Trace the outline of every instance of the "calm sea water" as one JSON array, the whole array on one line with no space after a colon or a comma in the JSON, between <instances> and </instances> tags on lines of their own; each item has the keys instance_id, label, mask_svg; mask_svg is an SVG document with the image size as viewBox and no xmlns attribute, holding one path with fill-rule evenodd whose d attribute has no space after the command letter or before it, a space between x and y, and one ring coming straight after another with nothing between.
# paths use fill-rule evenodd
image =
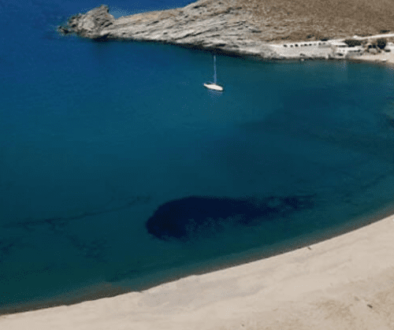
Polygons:
<instances>
[{"instance_id":1,"label":"calm sea water","mask_svg":"<svg viewBox=\"0 0 394 330\"><path fill-rule=\"evenodd\" d=\"M391 208L394 189L394 72L391 68L342 62L270 63L222 56L217 57L218 79L226 89L222 95L204 90L202 83L213 79L212 57L210 53L151 43L123 42L98 43L73 37L59 37L54 29L70 15L90 9L100 4L92 0L74 1L25 0L20 3L0 1L0 101L0 312L73 301L145 288L170 279L267 256L316 241L364 225ZM108 2L115 16L143 11L181 6L191 2L184 0L117 1Z\"/></svg>"}]
</instances>

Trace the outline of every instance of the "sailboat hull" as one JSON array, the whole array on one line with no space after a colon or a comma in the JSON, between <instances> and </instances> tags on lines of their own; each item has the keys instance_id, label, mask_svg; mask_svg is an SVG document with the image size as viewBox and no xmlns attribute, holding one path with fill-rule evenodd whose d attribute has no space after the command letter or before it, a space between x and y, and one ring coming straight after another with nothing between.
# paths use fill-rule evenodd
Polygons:
<instances>
[{"instance_id":1,"label":"sailboat hull","mask_svg":"<svg viewBox=\"0 0 394 330\"><path fill-rule=\"evenodd\" d=\"M223 91L223 87L220 86L214 83L204 83L204 87L207 87L205 88L217 91Z\"/></svg>"}]
</instances>

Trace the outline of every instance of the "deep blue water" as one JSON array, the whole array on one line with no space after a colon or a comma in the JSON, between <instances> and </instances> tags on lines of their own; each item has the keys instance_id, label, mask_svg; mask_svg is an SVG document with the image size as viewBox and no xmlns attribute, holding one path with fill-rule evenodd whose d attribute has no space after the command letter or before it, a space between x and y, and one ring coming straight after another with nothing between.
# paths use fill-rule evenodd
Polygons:
<instances>
[{"instance_id":1,"label":"deep blue water","mask_svg":"<svg viewBox=\"0 0 394 330\"><path fill-rule=\"evenodd\" d=\"M0 311L67 302L145 288L170 279L267 256L316 241L364 225L391 209L394 190L394 72L391 68L342 62L273 63L221 56L217 57L218 79L226 89L222 95L204 90L202 83L212 79L212 54L167 45L131 42L98 42L57 35L55 28L69 16L101 5L93 0L73 1L26 0L18 3L0 2L0 96ZM182 6L190 2L185 0L117 1L107 2L115 15Z\"/></svg>"}]
</instances>

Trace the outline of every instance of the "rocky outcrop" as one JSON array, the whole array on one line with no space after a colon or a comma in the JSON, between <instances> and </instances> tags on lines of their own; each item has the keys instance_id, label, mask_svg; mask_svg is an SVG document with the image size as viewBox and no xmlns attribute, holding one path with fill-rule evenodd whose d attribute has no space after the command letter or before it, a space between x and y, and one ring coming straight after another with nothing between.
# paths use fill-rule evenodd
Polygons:
<instances>
[{"instance_id":1,"label":"rocky outcrop","mask_svg":"<svg viewBox=\"0 0 394 330\"><path fill-rule=\"evenodd\" d=\"M260 40L258 36L261 30L248 21L248 12L236 6L237 1L230 1L200 0L183 8L170 10L151 12L122 17L116 19L108 12L108 7L103 5L84 14L79 14L70 18L67 27L62 27L62 32L73 32L83 37L99 40L115 39L124 40L135 40L156 41L196 48L213 50L240 55L253 55L265 58L277 58L278 56L266 42Z\"/></svg>"},{"instance_id":2,"label":"rocky outcrop","mask_svg":"<svg viewBox=\"0 0 394 330\"><path fill-rule=\"evenodd\" d=\"M106 29L110 27L115 22L115 18L110 14L107 6L103 5L90 11L85 14L79 14L72 17L68 20L68 27L64 28L67 32L66 33L70 32L70 31L74 32L83 37L94 39L101 39L101 31Z\"/></svg>"}]
</instances>

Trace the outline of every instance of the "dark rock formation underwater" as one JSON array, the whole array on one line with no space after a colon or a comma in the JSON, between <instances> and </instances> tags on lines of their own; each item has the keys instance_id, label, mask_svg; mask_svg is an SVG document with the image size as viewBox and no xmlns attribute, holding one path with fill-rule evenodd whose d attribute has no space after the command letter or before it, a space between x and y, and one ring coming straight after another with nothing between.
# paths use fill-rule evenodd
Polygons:
<instances>
[{"instance_id":1,"label":"dark rock formation underwater","mask_svg":"<svg viewBox=\"0 0 394 330\"><path fill-rule=\"evenodd\" d=\"M185 241L197 238L201 236L211 235L221 231L226 227L231 226L257 226L264 222L273 220L285 217L294 212L313 207L312 196L291 196L279 197L273 196L262 199L241 199L210 197L199 197L193 196L167 202L159 207L150 218L146 221L146 228L149 233L155 237L162 240L176 240Z\"/></svg>"}]
</instances>

